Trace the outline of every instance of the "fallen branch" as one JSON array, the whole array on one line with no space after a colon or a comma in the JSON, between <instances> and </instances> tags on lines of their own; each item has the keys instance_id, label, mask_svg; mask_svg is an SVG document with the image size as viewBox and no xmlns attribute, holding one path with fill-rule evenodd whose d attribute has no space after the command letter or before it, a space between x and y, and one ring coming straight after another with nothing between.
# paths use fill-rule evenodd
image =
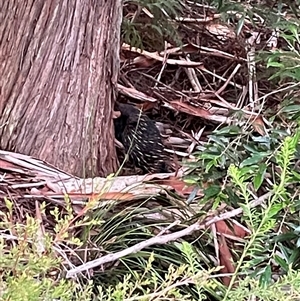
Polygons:
<instances>
[{"instance_id":1,"label":"fallen branch","mask_svg":"<svg viewBox=\"0 0 300 301\"><path fill-rule=\"evenodd\" d=\"M236 216L243 212L242 208L238 208L231 211L221 214L201 223L197 222L193 224L185 229L169 234L156 236L144 241L137 244L124 250L101 257L83 264L72 269L68 271L66 277L69 278L73 277L77 274L102 265L106 263L115 261L123 257L131 254L136 253L147 247L158 244L165 244L169 242L174 241L180 238L191 234L196 231L203 230L209 227L213 224L219 221L228 219L228 218ZM251 208L255 207L261 204L268 198L271 196L271 191L253 201L249 204Z\"/></svg>"}]
</instances>

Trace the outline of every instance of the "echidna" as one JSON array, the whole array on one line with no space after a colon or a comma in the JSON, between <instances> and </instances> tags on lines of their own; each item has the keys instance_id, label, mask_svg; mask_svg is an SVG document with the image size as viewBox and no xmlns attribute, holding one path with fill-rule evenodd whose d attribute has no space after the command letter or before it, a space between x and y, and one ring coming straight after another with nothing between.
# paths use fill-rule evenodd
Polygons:
<instances>
[{"instance_id":1,"label":"echidna","mask_svg":"<svg viewBox=\"0 0 300 301\"><path fill-rule=\"evenodd\" d=\"M124 146L126 154L128 153L130 161L136 166L140 168L145 172L149 172L153 173L158 172L167 172L166 158L160 133L154 122L148 116L144 114L138 109L132 105L117 103L115 109L121 112L121 116L114 120L116 139L120 141Z\"/></svg>"}]
</instances>

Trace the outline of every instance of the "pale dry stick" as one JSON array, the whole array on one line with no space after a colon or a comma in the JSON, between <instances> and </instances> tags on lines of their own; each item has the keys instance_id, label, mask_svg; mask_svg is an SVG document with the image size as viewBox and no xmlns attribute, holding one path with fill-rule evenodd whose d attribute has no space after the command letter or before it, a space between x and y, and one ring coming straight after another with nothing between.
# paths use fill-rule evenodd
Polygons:
<instances>
[{"instance_id":1,"label":"pale dry stick","mask_svg":"<svg viewBox=\"0 0 300 301\"><path fill-rule=\"evenodd\" d=\"M241 64L238 64L235 68L231 74L225 82L215 93L217 94L221 94L225 89L233 77L238 71L241 67Z\"/></svg>"},{"instance_id":2,"label":"pale dry stick","mask_svg":"<svg viewBox=\"0 0 300 301\"><path fill-rule=\"evenodd\" d=\"M214 11L215 9L215 7L210 5L200 3L193 0L194 1L186 1L187 3L188 4L197 6L205 9Z\"/></svg>"},{"instance_id":3,"label":"pale dry stick","mask_svg":"<svg viewBox=\"0 0 300 301\"><path fill-rule=\"evenodd\" d=\"M245 241L245 240L236 236L224 233L217 232L217 234L221 234L226 238L232 241L235 241L240 243L244 243ZM232 219L231 221L233 221Z\"/></svg>"},{"instance_id":4,"label":"pale dry stick","mask_svg":"<svg viewBox=\"0 0 300 301\"><path fill-rule=\"evenodd\" d=\"M165 52L164 55L161 69L158 75L157 80L154 86L154 88L156 88L158 84L159 81L160 83L160 80L164 70L165 70L167 63L168 58L168 54ZM167 49L167 43L165 40L165 50Z\"/></svg>"},{"instance_id":5,"label":"pale dry stick","mask_svg":"<svg viewBox=\"0 0 300 301\"><path fill-rule=\"evenodd\" d=\"M294 88L300 85L300 82L296 82L298 83L295 83L286 87L278 89L279 90L272 91L264 95L259 98L258 97L258 101L263 100L264 102L266 98L274 94L276 94L280 92Z\"/></svg>"},{"instance_id":6,"label":"pale dry stick","mask_svg":"<svg viewBox=\"0 0 300 301\"><path fill-rule=\"evenodd\" d=\"M167 140L169 144L175 145L180 147L181 146L184 144L189 144L190 142L189 140L178 137L170 136ZM189 139L191 139L190 136Z\"/></svg>"},{"instance_id":7,"label":"pale dry stick","mask_svg":"<svg viewBox=\"0 0 300 301\"><path fill-rule=\"evenodd\" d=\"M155 102L157 101L155 98L149 97L145 94L141 92L137 91L136 92L140 95L135 95L131 92L132 93L126 92L125 94L137 99L151 101L151 102ZM221 101L221 102L214 100L210 100L210 102L217 104L226 108L229 108L236 111L238 109L237 108L229 103L224 99L218 95L216 95ZM161 82L159 82L160 84L169 90L183 97L188 99L190 97L185 94L179 91L177 91L172 88ZM246 114L251 115L258 115L252 112L251 112L244 109L239 109ZM118 84L118 89L123 91L127 90L131 90ZM147 77L156 82L158 82L156 79L151 76L147 74L144 74L145 77ZM165 101L164 105L169 108L174 109L166 102ZM226 120L218 120L221 122L226 122Z\"/></svg>"},{"instance_id":8,"label":"pale dry stick","mask_svg":"<svg viewBox=\"0 0 300 301\"><path fill-rule=\"evenodd\" d=\"M199 50L201 54L206 54L210 55L224 58L234 60L236 61L237 60L236 56L233 55L222 51L217 49L202 46L192 43L189 44L184 44L183 46L171 48L166 50L159 53L160 56L164 56L164 52L166 52L169 54L176 54L180 55L184 54L183 49L188 48L186 47L192 46ZM129 50L127 44L123 44L124 49L125 49ZM244 58L239 58L240 61L248 61Z\"/></svg>"},{"instance_id":9,"label":"pale dry stick","mask_svg":"<svg viewBox=\"0 0 300 301\"><path fill-rule=\"evenodd\" d=\"M161 236L156 236L126 249L118 252L106 255L102 257L88 262L79 266L68 271L66 277L69 278L73 277L77 274L88 270L104 264L110 262L115 261L125 256L136 253L147 247L151 246L155 244L165 244L171 241L174 241L182 237L192 234L193 232L206 229L217 222L231 218L240 214L243 212L243 208L238 208L214 217L211 219L202 223L197 222L186 228L180 231L174 233L168 234ZM255 200L249 203L250 209L259 205L272 195L272 192L268 192Z\"/></svg>"},{"instance_id":10,"label":"pale dry stick","mask_svg":"<svg viewBox=\"0 0 300 301\"><path fill-rule=\"evenodd\" d=\"M186 51L184 50L190 46L194 47L199 50L201 54L208 54L213 56L222 57L227 59L236 60L236 58L235 56L230 54L216 49L200 46L196 44L190 43L189 44L185 44L182 46L178 47L170 48L164 51L159 52L160 57L161 56L164 56L166 52L168 54L173 54L182 55L190 51ZM125 44L123 44L124 49L128 49L129 50L127 45ZM240 60L242 60L246 61L246 59L240 58Z\"/></svg>"},{"instance_id":11,"label":"pale dry stick","mask_svg":"<svg viewBox=\"0 0 300 301\"><path fill-rule=\"evenodd\" d=\"M134 245L133 246L121 251L103 256L103 257L90 261L84 264L72 269L68 271L66 277L70 278L79 273L91 269L109 262L115 261L125 256L136 253L147 247L151 246L155 244L165 244L168 242L176 240L184 236L190 235L190 234L203 228L198 222L197 222L183 230L174 233L168 234L161 236L156 236L152 238Z\"/></svg>"},{"instance_id":12,"label":"pale dry stick","mask_svg":"<svg viewBox=\"0 0 300 301\"><path fill-rule=\"evenodd\" d=\"M217 115L228 116L229 112L228 109L221 108L217 107L211 107L207 110L213 115L215 114Z\"/></svg>"},{"instance_id":13,"label":"pale dry stick","mask_svg":"<svg viewBox=\"0 0 300 301\"><path fill-rule=\"evenodd\" d=\"M259 114L252 111L249 111L245 109L239 108L236 107L227 102L227 101L218 94L216 94L217 98L221 100L220 101L224 103L225 104L227 104L228 108L229 108L235 111L240 111L248 115L253 116L258 116Z\"/></svg>"},{"instance_id":14,"label":"pale dry stick","mask_svg":"<svg viewBox=\"0 0 300 301\"><path fill-rule=\"evenodd\" d=\"M197 70L200 74L202 78L206 84L207 85L206 90L207 91L214 91L214 90L211 84L214 83L215 79L215 77L216 77L214 72L213 71L207 70L206 69L203 65L202 68L198 68ZM204 75L207 73L208 73L212 75L212 79L208 80L208 78ZM201 71L206 71L205 70L208 72L203 72Z\"/></svg>"},{"instance_id":15,"label":"pale dry stick","mask_svg":"<svg viewBox=\"0 0 300 301\"><path fill-rule=\"evenodd\" d=\"M65 271L67 269L66 267L67 263L69 267L76 268L72 262L69 259L67 255L67 252L64 250L57 244L56 246L53 246L53 250L63 258L65 262L65 263L63 266ZM79 262L83 262L83 260L73 249L66 245L64 245L64 246L73 257L74 255ZM85 271L89 274L86 276L90 277L92 275L88 272L90 271Z\"/></svg>"},{"instance_id":16,"label":"pale dry stick","mask_svg":"<svg viewBox=\"0 0 300 301\"><path fill-rule=\"evenodd\" d=\"M190 68L185 68L185 73L186 73L191 84L195 92L201 92L202 90L201 84L200 83L196 75L196 73L194 69ZM180 56L179 58L183 60L191 61L187 57L186 59Z\"/></svg>"},{"instance_id":17,"label":"pale dry stick","mask_svg":"<svg viewBox=\"0 0 300 301\"><path fill-rule=\"evenodd\" d=\"M212 104L216 104L221 107L228 109L237 110L237 106L234 104L228 103L225 99L221 98L223 100L219 101L214 99L204 98L206 99L200 99L203 102L207 102ZM193 97L190 99L198 101L199 100L199 97ZM216 92L211 93L213 94ZM218 107L217 112L219 109Z\"/></svg>"},{"instance_id":18,"label":"pale dry stick","mask_svg":"<svg viewBox=\"0 0 300 301\"><path fill-rule=\"evenodd\" d=\"M236 111L237 110L238 110L236 107L229 103L223 98L218 95L215 95L222 101L217 101L213 99L209 100L205 100L216 104L217 104L222 107L229 108ZM180 95L182 97L187 98L185 99L191 98L188 95L180 91L178 91L161 82L158 83L162 85L162 86L176 94ZM239 109L240 110L246 114L252 115L254 113L243 109ZM142 74L146 77L147 77L152 80L157 82L157 80L151 76L147 74ZM164 102L164 106L169 108L174 109L166 102ZM193 97L192 99L198 100L198 97ZM151 101L153 100L148 100Z\"/></svg>"},{"instance_id":19,"label":"pale dry stick","mask_svg":"<svg viewBox=\"0 0 300 301\"><path fill-rule=\"evenodd\" d=\"M217 74L213 72L212 72L204 67L205 66L200 66L196 68L200 73L199 69L200 70L213 76L222 81L226 83L227 80L224 77L220 76ZM230 84L235 87L239 89L242 89L242 86L231 81L229 81L228 84Z\"/></svg>"},{"instance_id":20,"label":"pale dry stick","mask_svg":"<svg viewBox=\"0 0 300 301\"><path fill-rule=\"evenodd\" d=\"M247 24L253 25L253 21L250 20L244 17L246 16L242 14L237 11L228 11L225 13L232 15L233 15L238 19L242 19L243 17L243 21ZM254 16L258 19L260 19L262 25L264 23L264 19L256 13L254 13L253 16ZM222 15L220 14L214 14L214 17L217 18L222 18ZM249 6L249 10L253 9L253 6Z\"/></svg>"},{"instance_id":21,"label":"pale dry stick","mask_svg":"<svg viewBox=\"0 0 300 301\"><path fill-rule=\"evenodd\" d=\"M193 158L194 160L195 156L189 154L189 153L178 151L173 150L169 149L166 149L165 151L171 154L174 154L181 157L186 157Z\"/></svg>"},{"instance_id":22,"label":"pale dry stick","mask_svg":"<svg viewBox=\"0 0 300 301\"><path fill-rule=\"evenodd\" d=\"M158 52L150 52L143 50L140 49L136 47L130 47L130 45L124 44L122 45L122 49L125 49L129 51L138 53L148 58L156 60L160 62L164 62L164 58L160 56ZM187 67L198 67L202 65L204 63L200 62L190 62L173 59L167 59L166 63L172 65ZM133 59L132 64L133 64L137 63L140 59L140 57L135 57L137 58Z\"/></svg>"},{"instance_id":23,"label":"pale dry stick","mask_svg":"<svg viewBox=\"0 0 300 301\"><path fill-rule=\"evenodd\" d=\"M247 54L247 60L249 79L249 83L248 81L249 87L249 91L248 89L250 106L251 107L253 111L258 98L257 91L256 71L255 58L255 49L252 45L250 48L250 49ZM255 92L256 90L256 94Z\"/></svg>"},{"instance_id":24,"label":"pale dry stick","mask_svg":"<svg viewBox=\"0 0 300 301\"><path fill-rule=\"evenodd\" d=\"M137 9L134 14L130 22L130 23L134 23L140 15L141 13L142 8L139 4L137 8Z\"/></svg>"},{"instance_id":25,"label":"pale dry stick","mask_svg":"<svg viewBox=\"0 0 300 301\"><path fill-rule=\"evenodd\" d=\"M43 185L47 185L48 184L46 180L45 181L30 183L16 184L12 184L11 187L13 189L25 188L38 187Z\"/></svg>"},{"instance_id":26,"label":"pale dry stick","mask_svg":"<svg viewBox=\"0 0 300 301\"><path fill-rule=\"evenodd\" d=\"M174 54L181 55L185 52L182 50L188 46L190 45L188 44L186 44L179 47L176 47L170 48L160 52L159 53L160 56L164 56L166 54L171 55L169 54Z\"/></svg>"},{"instance_id":27,"label":"pale dry stick","mask_svg":"<svg viewBox=\"0 0 300 301\"><path fill-rule=\"evenodd\" d=\"M217 233L216 226L215 224L212 224L210 228L211 228L212 233L213 237L213 241L215 250L216 256L217 265L220 265L220 258L219 245L217 237Z\"/></svg>"},{"instance_id":28,"label":"pale dry stick","mask_svg":"<svg viewBox=\"0 0 300 301\"><path fill-rule=\"evenodd\" d=\"M170 87L162 82L158 81L153 77L145 73L143 73L143 77L144 76L156 82L157 82L168 90L186 99L189 98L188 95L187 95L180 91L178 91Z\"/></svg>"},{"instance_id":29,"label":"pale dry stick","mask_svg":"<svg viewBox=\"0 0 300 301\"><path fill-rule=\"evenodd\" d=\"M190 145L187 150L187 151L190 155L193 151L196 145L199 141L200 137L201 137L203 132L205 128L205 126L202 128L195 134L192 132L192 135L194 139Z\"/></svg>"},{"instance_id":30,"label":"pale dry stick","mask_svg":"<svg viewBox=\"0 0 300 301\"><path fill-rule=\"evenodd\" d=\"M279 29L277 26L272 32L271 36L270 37L267 42L267 46L272 49L276 49L277 45L278 45L279 33Z\"/></svg>"},{"instance_id":31,"label":"pale dry stick","mask_svg":"<svg viewBox=\"0 0 300 301\"><path fill-rule=\"evenodd\" d=\"M135 47L131 47L131 46L123 42L122 49L138 53L145 56L162 62L163 60L163 56L166 54L173 54L178 53L179 56L179 54L183 54L182 49L191 45L196 48L200 50L200 53L203 53L219 57L221 57L229 59L236 60L236 58L234 55L224 52L220 50L202 46L197 45L192 43L183 45L184 46L172 48L158 53L159 52L149 52ZM187 63L183 64L181 60L176 60L168 59L168 64L177 65L181 65L185 67L196 67L200 65L202 65L202 63L194 62L191 61L187 66ZM246 61L248 61L244 58L239 58L239 60ZM234 83L232 83L236 86L239 86Z\"/></svg>"},{"instance_id":32,"label":"pale dry stick","mask_svg":"<svg viewBox=\"0 0 300 301\"><path fill-rule=\"evenodd\" d=\"M298 83L293 84L290 86L285 87L269 93L257 99L257 103L261 103L260 107L258 109L258 113L257 111L256 116L258 116L260 115L262 111L266 100L268 96L281 92L285 91L286 90L292 89L300 85L299 81ZM250 119L247 120L249 121L248 123L245 127L245 129L249 128L251 126ZM256 115L254 114L252 113L252 115Z\"/></svg>"},{"instance_id":33,"label":"pale dry stick","mask_svg":"<svg viewBox=\"0 0 300 301\"><path fill-rule=\"evenodd\" d=\"M149 10L144 7L142 10L146 15L152 19L154 18L154 16Z\"/></svg>"},{"instance_id":34,"label":"pale dry stick","mask_svg":"<svg viewBox=\"0 0 300 301\"><path fill-rule=\"evenodd\" d=\"M244 103L245 99L247 95L248 91L246 87L247 86L243 86L242 92L236 104L237 109L238 108L241 108L243 103Z\"/></svg>"},{"instance_id":35,"label":"pale dry stick","mask_svg":"<svg viewBox=\"0 0 300 301\"><path fill-rule=\"evenodd\" d=\"M41 206L39 202L37 201L35 201L36 213L36 219L38 227L36 231L37 235L37 242L35 243L37 252L40 255L38 256L42 256L46 250L45 243L46 245L45 232L46 234L45 228L43 222L42 214L40 206Z\"/></svg>"},{"instance_id":36,"label":"pale dry stick","mask_svg":"<svg viewBox=\"0 0 300 301\"><path fill-rule=\"evenodd\" d=\"M220 56L220 57L229 58L236 60L236 57L235 56L228 53L224 52L223 51L211 48L202 46L198 47L200 46L195 45L195 46L200 48L200 50L206 51L211 54L214 54ZM239 58L239 60L246 61L248 61L244 58Z\"/></svg>"},{"instance_id":37,"label":"pale dry stick","mask_svg":"<svg viewBox=\"0 0 300 301\"><path fill-rule=\"evenodd\" d=\"M77 177L75 177L61 170L46 162L27 155L20 154L2 150L0 150L0 155L2 159L11 163L18 166L14 171L21 173L29 173L29 171L35 175L39 176L41 172L42 175L47 174L48 176L57 180L59 174L59 179L66 180L72 178L80 179ZM26 171L21 168L26 168Z\"/></svg>"},{"instance_id":38,"label":"pale dry stick","mask_svg":"<svg viewBox=\"0 0 300 301\"><path fill-rule=\"evenodd\" d=\"M176 17L175 20L179 22L192 23L206 23L214 20L214 17L195 18L181 17Z\"/></svg>"},{"instance_id":39,"label":"pale dry stick","mask_svg":"<svg viewBox=\"0 0 300 301\"><path fill-rule=\"evenodd\" d=\"M0 231L0 238L2 238L6 240L13 241L13 240L20 241L26 241L32 243L32 240L28 239L26 239L26 240L22 238L21 240L19 237L18 237L14 235L3 233L2 233L3 231L4 230Z\"/></svg>"},{"instance_id":40,"label":"pale dry stick","mask_svg":"<svg viewBox=\"0 0 300 301\"><path fill-rule=\"evenodd\" d=\"M159 236L160 236L167 232L173 227L180 224L182 222L179 220L175 220L174 222L165 228L160 231L161 232L156 235Z\"/></svg>"}]
</instances>

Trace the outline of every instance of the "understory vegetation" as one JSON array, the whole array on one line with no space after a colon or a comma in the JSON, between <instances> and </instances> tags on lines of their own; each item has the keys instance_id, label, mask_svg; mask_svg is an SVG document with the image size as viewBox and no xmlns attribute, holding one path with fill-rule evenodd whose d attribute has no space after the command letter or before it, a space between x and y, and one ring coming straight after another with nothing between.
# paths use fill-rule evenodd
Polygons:
<instances>
[{"instance_id":1,"label":"understory vegetation","mask_svg":"<svg viewBox=\"0 0 300 301\"><path fill-rule=\"evenodd\" d=\"M22 300L290 300L300 300L300 184L300 111L299 90L300 80L299 1L227 1L125 0L122 33L120 84L144 93L131 98L132 102L143 103L149 116L166 126L176 169L182 165L186 169L183 178L173 176L167 181L161 177L162 193L138 201L130 199L101 203L101 196L90 199L84 207L76 210L69 197L65 196L65 206L59 208L45 201L28 204L22 207L8 195L2 206L0 246L0 299L13 301ZM99 259L103 261L77 271L77 267ZM129 97L121 88L121 97ZM167 182L174 189L164 189Z\"/></svg>"}]
</instances>

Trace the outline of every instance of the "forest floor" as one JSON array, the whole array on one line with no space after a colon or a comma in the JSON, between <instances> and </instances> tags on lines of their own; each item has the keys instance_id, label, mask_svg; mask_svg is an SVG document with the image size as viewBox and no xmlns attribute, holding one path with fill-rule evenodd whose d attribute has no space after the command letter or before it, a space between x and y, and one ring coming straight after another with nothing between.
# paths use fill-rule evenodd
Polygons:
<instances>
[{"instance_id":1,"label":"forest floor","mask_svg":"<svg viewBox=\"0 0 300 301\"><path fill-rule=\"evenodd\" d=\"M3 199L1 210L6 245L2 249L8 254L16 245L17 237L35 237L18 253L17 270L23 271L23 262L27 262L33 271L34 264L26 250L31 250L36 257L41 258L48 253L64 261L58 265L50 260L46 270L57 280L77 276L75 283L81 283L81 276L96 279L108 301L110 292L126 292L129 301L146 294L152 301L182 293L182 297L173 300L198 300L203 292L211 300L243 300L253 294L263 300L284 300L289 292L272 299L265 298L260 288L260 284L269 285L269 295L278 293L271 285L283 275L281 286L292 285L290 268L299 268L299 192L299 140L298 123L300 108L298 100L300 76L298 65L299 38L293 25L300 23L289 7L284 6L286 13L277 21L277 5L265 9L239 4L240 11L225 9L222 13L213 7L190 1L168 1L175 7L143 7L130 2L125 2L122 36L120 75L118 85L119 101L136 105L157 124L172 162L173 174L138 175L126 165L122 176L92 179L80 179L39 160L23 155L0 151L1 176L6 179L1 192ZM293 287L293 296L300 297L300 285ZM181 13L175 17L171 14L179 5ZM234 288L237 294L229 299L229 291ZM37 274L45 275L41 264ZM156 293L148 293L149 286ZM34 215L36 225L30 218Z\"/></svg>"}]
</instances>

